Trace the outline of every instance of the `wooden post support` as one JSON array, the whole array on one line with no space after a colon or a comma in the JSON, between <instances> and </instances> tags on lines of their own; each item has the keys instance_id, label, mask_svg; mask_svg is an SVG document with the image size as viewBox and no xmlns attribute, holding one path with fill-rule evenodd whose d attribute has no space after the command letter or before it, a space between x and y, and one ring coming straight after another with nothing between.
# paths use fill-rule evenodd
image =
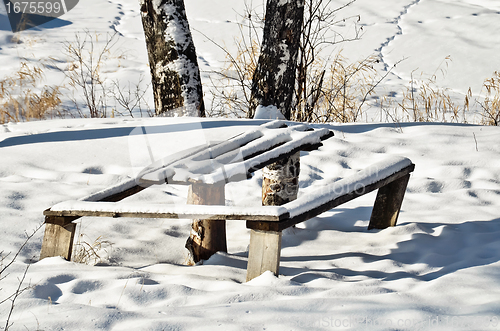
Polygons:
<instances>
[{"instance_id":1,"label":"wooden post support","mask_svg":"<svg viewBox=\"0 0 500 331\"><path fill-rule=\"evenodd\" d=\"M287 203L296 199L297 197L299 185L300 159L300 151L288 157L281 159L267 166L263 170L262 197L262 205L266 206L270 205L277 206Z\"/></svg>"},{"instance_id":2,"label":"wooden post support","mask_svg":"<svg viewBox=\"0 0 500 331\"><path fill-rule=\"evenodd\" d=\"M70 262L73 246L73 241L77 224L72 223L77 217L46 216L45 225L45 231L41 249L40 260L46 257L61 256Z\"/></svg>"},{"instance_id":3,"label":"wooden post support","mask_svg":"<svg viewBox=\"0 0 500 331\"><path fill-rule=\"evenodd\" d=\"M275 275L279 275L279 267L281 251L282 232L276 232L255 230L251 230L249 254L247 269L247 274L246 281L250 281L254 278L259 276L267 270L272 271Z\"/></svg>"},{"instance_id":4,"label":"wooden post support","mask_svg":"<svg viewBox=\"0 0 500 331\"><path fill-rule=\"evenodd\" d=\"M279 206L294 200L297 198L299 185L300 161L300 151L288 157L279 160L274 163L267 166L263 169L262 198L262 206ZM247 269L247 281L256 277L269 270L278 276L281 251L282 232L251 230L249 254Z\"/></svg>"},{"instance_id":5,"label":"wooden post support","mask_svg":"<svg viewBox=\"0 0 500 331\"><path fill-rule=\"evenodd\" d=\"M202 220L195 219L192 224L192 228L190 236L187 241L185 247L189 250L191 262L195 263L201 260L207 260L218 251L227 252L226 229L226 221ZM187 204L206 205L225 205L225 185L219 185L219 186L196 183L189 187L188 199Z\"/></svg>"},{"instance_id":6,"label":"wooden post support","mask_svg":"<svg viewBox=\"0 0 500 331\"><path fill-rule=\"evenodd\" d=\"M406 189L410 176L409 174L384 186L379 189L377 195L372 212L368 229L384 229L396 225Z\"/></svg>"}]
</instances>

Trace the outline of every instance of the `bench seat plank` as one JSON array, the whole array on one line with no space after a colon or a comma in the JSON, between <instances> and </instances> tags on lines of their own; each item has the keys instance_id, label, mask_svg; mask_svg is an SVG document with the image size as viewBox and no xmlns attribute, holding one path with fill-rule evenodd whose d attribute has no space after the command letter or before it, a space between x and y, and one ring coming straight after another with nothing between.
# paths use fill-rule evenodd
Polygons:
<instances>
[{"instance_id":1,"label":"bench seat plank","mask_svg":"<svg viewBox=\"0 0 500 331\"><path fill-rule=\"evenodd\" d=\"M303 194L297 199L282 206L288 210L290 218L276 223L271 223L263 220L259 221L247 220L247 228L266 231L281 231L289 227L319 215L324 212L356 198L380 188L400 178L406 176L414 170L414 165L408 158L393 157L375 164L353 175L337 181L329 185L322 186L318 189L310 193Z\"/></svg>"},{"instance_id":2,"label":"bench seat plank","mask_svg":"<svg viewBox=\"0 0 500 331\"><path fill-rule=\"evenodd\" d=\"M323 185L313 192L304 194L299 197L295 200L284 205L290 214L290 217L295 217L309 210L314 209L328 202L351 192L362 190L370 185L389 177L394 174L411 165L412 163L408 158L400 157L390 157L372 165L348 177L343 178L328 185Z\"/></svg>"},{"instance_id":3,"label":"bench seat plank","mask_svg":"<svg viewBox=\"0 0 500 331\"><path fill-rule=\"evenodd\" d=\"M43 215L50 216L80 217L84 216L117 217L193 219L228 220L247 220L247 228L268 231L279 231L309 219L346 202L380 188L402 177L406 176L414 170L414 166L409 159L401 157L391 157L375 164L353 175L327 185L323 185L314 191L303 194L297 199L281 206L258 206L254 207L226 206L150 204L141 203L78 201L68 201L62 202L45 211Z\"/></svg>"},{"instance_id":4,"label":"bench seat plank","mask_svg":"<svg viewBox=\"0 0 500 331\"><path fill-rule=\"evenodd\" d=\"M221 220L263 220L275 222L289 218L289 214L285 208L280 206L260 206L252 207L205 205L156 204L133 203L121 202L116 203L112 202L99 202L79 201L76 200L72 201L67 201L57 204L43 213L47 216L72 216L125 217L148 218L200 219Z\"/></svg>"}]
</instances>

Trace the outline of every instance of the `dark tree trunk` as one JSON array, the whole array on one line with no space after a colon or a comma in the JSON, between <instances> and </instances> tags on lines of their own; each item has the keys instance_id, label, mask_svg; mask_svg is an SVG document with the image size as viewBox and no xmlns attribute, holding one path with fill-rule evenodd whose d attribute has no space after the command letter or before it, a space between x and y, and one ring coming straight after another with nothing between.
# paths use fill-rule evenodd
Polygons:
<instances>
[{"instance_id":1,"label":"dark tree trunk","mask_svg":"<svg viewBox=\"0 0 500 331\"><path fill-rule=\"evenodd\" d=\"M196 53L185 11L183 0L140 0L142 21L145 35L153 86L156 114L174 115L205 116L202 88Z\"/></svg>"},{"instance_id":2,"label":"dark tree trunk","mask_svg":"<svg viewBox=\"0 0 500 331\"><path fill-rule=\"evenodd\" d=\"M249 117L253 117L258 106L276 106L286 119L290 120L292 103L295 90L297 63L304 12L304 0L267 0L264 33L260 56L256 70L253 77ZM287 158L263 168L262 205L282 205L297 198L298 191L298 178L300 170L300 151Z\"/></svg>"},{"instance_id":3,"label":"dark tree trunk","mask_svg":"<svg viewBox=\"0 0 500 331\"><path fill-rule=\"evenodd\" d=\"M290 119L292 101L294 92L298 53L304 12L304 0L267 0L263 42L261 48L261 52L256 70L253 77L251 96L251 102L248 117L253 118L257 106L276 106L286 118Z\"/></svg>"}]
</instances>

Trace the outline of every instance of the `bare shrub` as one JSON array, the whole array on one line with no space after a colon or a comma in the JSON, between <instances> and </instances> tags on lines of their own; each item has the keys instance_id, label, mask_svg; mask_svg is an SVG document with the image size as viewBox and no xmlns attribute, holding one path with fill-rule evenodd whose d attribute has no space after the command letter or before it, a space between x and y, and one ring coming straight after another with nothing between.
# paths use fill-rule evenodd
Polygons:
<instances>
[{"instance_id":1,"label":"bare shrub","mask_svg":"<svg viewBox=\"0 0 500 331\"><path fill-rule=\"evenodd\" d=\"M101 236L98 236L96 239L92 240L87 236L83 233L80 233L76 242L73 249L72 260L74 262L86 264L90 265L94 265L98 263L103 262L103 254L106 254L111 247L112 247L112 243Z\"/></svg>"},{"instance_id":2,"label":"bare shrub","mask_svg":"<svg viewBox=\"0 0 500 331\"><path fill-rule=\"evenodd\" d=\"M138 111L141 116L155 116L147 102L145 96L150 84L143 87L144 76L140 75L138 82L134 84L130 82L125 86L118 80L110 81L103 71L103 67L107 61L114 59L122 59L126 57L126 52L119 52L117 45L118 41L117 33L102 36L97 33L92 33L88 30L81 33L76 33L74 41L65 41L63 52L69 63L68 68L61 69L56 65L51 66L63 72L69 82L71 99L78 114L82 117L100 118L118 115L128 115L134 118L133 111ZM120 105L125 112L109 106L114 103ZM80 101L82 100L89 113L80 108ZM56 59L52 59L55 64Z\"/></svg>"},{"instance_id":3,"label":"bare shrub","mask_svg":"<svg viewBox=\"0 0 500 331\"><path fill-rule=\"evenodd\" d=\"M350 1L340 7L334 8L331 0L305 0L304 18L301 36L299 56L297 68L297 79L293 109L291 118L298 121L315 122L328 121L331 116L338 119L346 118L345 110L338 107L347 106L354 106L351 102L353 84L361 82L354 77L361 73L367 73L371 69L365 65L369 60L360 61L356 64L348 64L336 46L344 42L358 40L361 35L362 29L355 24L359 21L359 16L338 19L337 13L352 4L355 0ZM349 21L354 24L354 28L350 37L338 33L335 29L339 24L344 25ZM338 100L343 96L344 100Z\"/></svg>"},{"instance_id":4,"label":"bare shrub","mask_svg":"<svg viewBox=\"0 0 500 331\"><path fill-rule=\"evenodd\" d=\"M331 64L329 68L318 71L315 67L313 70L313 76L308 82L307 90L303 89L304 96L298 100L295 110L293 119L298 121L313 122L321 122L321 123L334 121L344 123L357 121L362 114L363 110L362 108L369 95L373 94L375 88L385 76L383 78L377 77L377 72L373 66L379 62L378 57L371 56L355 62L349 63L339 52Z\"/></svg>"},{"instance_id":5,"label":"bare shrub","mask_svg":"<svg viewBox=\"0 0 500 331\"><path fill-rule=\"evenodd\" d=\"M16 301L22 293L32 288L31 284L25 285L25 279L30 266L29 262L25 267L24 271L18 279L18 285L16 289L13 293L8 293L7 297L3 297L3 292L0 298L0 305L5 303L10 302L10 307L8 315L5 322L4 331L8 331L13 324L11 321L11 317L16 305ZM19 256L24 248L33 237L44 224L45 223L41 223L36 229L29 234L25 232L26 238L12 258L9 262L5 262L10 253L4 254L2 250L0 253L0 282L9 276L9 269ZM0 292L2 289L0 287Z\"/></svg>"},{"instance_id":6,"label":"bare shrub","mask_svg":"<svg viewBox=\"0 0 500 331\"><path fill-rule=\"evenodd\" d=\"M71 63L67 70L63 70L63 72L69 80L69 84L73 89L73 93L72 100L80 116L87 117L80 108L78 100L75 96L75 92L81 95L90 115L91 118L107 117L108 99L110 92L110 87L102 73L102 67L105 61L111 58L113 49L117 42L116 33L112 34L107 34L100 49L98 46L101 35L97 33L93 34L86 30L83 35L79 33L75 34L75 40L71 42L65 42L63 52L67 57Z\"/></svg>"},{"instance_id":7,"label":"bare shrub","mask_svg":"<svg viewBox=\"0 0 500 331\"><path fill-rule=\"evenodd\" d=\"M241 117L247 117L250 103L252 79L257 65L260 53L260 38L264 24L264 19L255 8L251 8L245 1L245 13L241 16L243 22L238 25L240 36L233 41L236 48L236 54L231 54L224 45L219 45L197 29L204 37L212 42L226 54L225 62L226 64L220 71L214 72L219 77L211 78L211 85L208 90L212 98L212 104L206 111L207 116L217 116L224 117L228 116Z\"/></svg>"},{"instance_id":8,"label":"bare shrub","mask_svg":"<svg viewBox=\"0 0 500 331\"><path fill-rule=\"evenodd\" d=\"M144 75L141 75L138 82L132 86L132 82L128 82L127 87L123 87L119 81L120 80L113 80L113 87L111 93L116 102L132 117L134 117L134 112L137 108L142 118L145 114L150 117L154 117L154 111L149 107L148 103L145 99L145 95L148 88L151 84L148 84L145 89L141 89L141 85L144 79ZM116 111L120 115L125 115L117 111Z\"/></svg>"}]
</instances>

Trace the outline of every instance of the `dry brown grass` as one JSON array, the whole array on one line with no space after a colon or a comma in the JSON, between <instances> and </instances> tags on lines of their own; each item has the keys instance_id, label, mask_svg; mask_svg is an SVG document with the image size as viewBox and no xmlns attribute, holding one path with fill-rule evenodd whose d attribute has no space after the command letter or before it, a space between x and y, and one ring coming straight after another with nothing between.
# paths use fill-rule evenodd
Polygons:
<instances>
[{"instance_id":1,"label":"dry brown grass","mask_svg":"<svg viewBox=\"0 0 500 331\"><path fill-rule=\"evenodd\" d=\"M493 125L498 126L500 123L500 73L497 71L495 71L492 77L485 80L483 85L486 95L483 102L479 102L482 109L483 123L489 125Z\"/></svg>"},{"instance_id":2,"label":"dry brown grass","mask_svg":"<svg viewBox=\"0 0 500 331\"><path fill-rule=\"evenodd\" d=\"M86 264L90 265L94 265L98 263L103 262L104 256L112 246L112 243L100 236L93 240L88 239L90 238L84 239L87 237L85 234L81 233L78 237L74 247L74 252L72 256L72 261L74 262Z\"/></svg>"},{"instance_id":3,"label":"dry brown grass","mask_svg":"<svg viewBox=\"0 0 500 331\"><path fill-rule=\"evenodd\" d=\"M307 88L302 89L303 93L303 97L299 99L296 105L293 119L300 121L325 123L334 121L343 123L350 122L355 122L359 120L363 114L363 106L368 96L374 94L374 87L380 83L380 78L377 78L377 72L373 66L380 61L374 56L370 56L364 59L351 63L339 52L335 57L327 70L321 69L325 66L320 63L313 65L308 69L311 73L306 82Z\"/></svg>"},{"instance_id":4,"label":"dry brown grass","mask_svg":"<svg viewBox=\"0 0 500 331\"><path fill-rule=\"evenodd\" d=\"M398 102L398 106L403 113L406 121L423 122L448 122L446 121L456 122L460 122L460 110L468 108L470 95L466 95L463 107L457 105L450 95L449 89L440 87L437 83L437 74L440 72L444 77L451 59L448 55L429 78L425 78L424 73L421 73L419 79L414 78L414 72L411 73L411 79L402 94L402 100Z\"/></svg>"},{"instance_id":5,"label":"dry brown grass","mask_svg":"<svg viewBox=\"0 0 500 331\"><path fill-rule=\"evenodd\" d=\"M237 50L235 56L227 51L225 47L217 45L226 52L226 65L219 71L215 73L219 76L211 80L211 85L209 89L212 96L212 103L208 110L206 110L208 116L214 116L225 117L229 116L242 117L246 117L249 107L250 102L252 78L255 71L260 53L260 42L256 39L248 40L243 34L243 26L240 24L241 37L234 40L234 44Z\"/></svg>"},{"instance_id":6,"label":"dry brown grass","mask_svg":"<svg viewBox=\"0 0 500 331\"><path fill-rule=\"evenodd\" d=\"M45 119L54 110L61 104L61 86L48 86L46 85L41 88L38 87L43 79L44 75L43 69L37 66L31 66L22 61L19 70L12 75L0 80L0 123L27 121L34 119Z\"/></svg>"}]
</instances>

